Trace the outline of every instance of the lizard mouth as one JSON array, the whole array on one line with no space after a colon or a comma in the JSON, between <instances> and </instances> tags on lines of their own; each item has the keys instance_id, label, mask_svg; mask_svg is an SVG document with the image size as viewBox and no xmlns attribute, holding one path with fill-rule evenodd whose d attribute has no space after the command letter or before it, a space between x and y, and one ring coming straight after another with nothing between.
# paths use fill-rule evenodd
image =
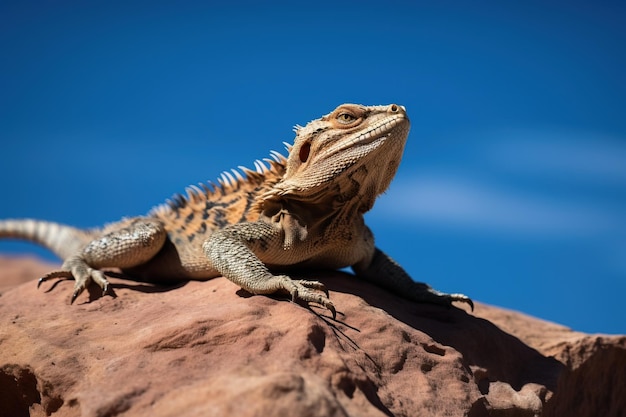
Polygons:
<instances>
[{"instance_id":1,"label":"lizard mouth","mask_svg":"<svg viewBox=\"0 0 626 417\"><path fill-rule=\"evenodd\" d=\"M369 148L368 152L381 144L391 137L395 130L402 128L402 125L408 125L408 119L402 115L393 115L395 116L383 119L366 131L355 137L351 140L344 144L337 152L343 152L351 150L349 149L359 148L363 146Z\"/></svg>"}]
</instances>

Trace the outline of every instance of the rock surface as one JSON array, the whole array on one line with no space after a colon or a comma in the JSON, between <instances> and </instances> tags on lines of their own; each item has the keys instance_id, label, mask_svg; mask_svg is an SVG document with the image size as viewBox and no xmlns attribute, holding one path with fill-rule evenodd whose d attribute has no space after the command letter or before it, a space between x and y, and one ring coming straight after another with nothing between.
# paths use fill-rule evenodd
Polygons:
<instances>
[{"instance_id":1,"label":"rock surface","mask_svg":"<svg viewBox=\"0 0 626 417\"><path fill-rule=\"evenodd\" d=\"M27 258L0 258L0 416L312 416L626 416L626 336L587 335L521 314L478 303L473 314L460 308L447 309L406 301L342 273L327 273L320 279L326 283L339 312L336 322L322 308L308 308L277 298L251 296L223 278L171 287L160 287L112 278L115 296L100 297L97 291L81 295L74 305L69 304L73 281L48 282L37 291L35 278L56 267Z\"/></svg>"}]
</instances>

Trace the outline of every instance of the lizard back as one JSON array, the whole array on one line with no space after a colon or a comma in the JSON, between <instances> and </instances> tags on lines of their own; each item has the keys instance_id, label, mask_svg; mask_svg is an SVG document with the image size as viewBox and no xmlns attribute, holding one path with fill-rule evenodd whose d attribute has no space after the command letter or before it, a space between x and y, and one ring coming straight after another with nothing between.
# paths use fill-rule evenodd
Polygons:
<instances>
[{"instance_id":1,"label":"lizard back","mask_svg":"<svg viewBox=\"0 0 626 417\"><path fill-rule=\"evenodd\" d=\"M210 278L218 273L206 273L211 269L202 250L201 242L205 241L214 231L236 223L257 221L260 214L257 202L258 198L273 187L284 176L286 159L282 154L272 150L270 158L255 161L255 170L240 166L238 170L223 173L216 183L211 182L190 186L186 190L186 195L176 194L170 199L152 209L147 216L161 220L169 238L160 254L146 264L125 271L138 278L147 277L154 279L155 274L172 277L181 276L192 278ZM176 256L177 261L172 262Z\"/></svg>"}]
</instances>

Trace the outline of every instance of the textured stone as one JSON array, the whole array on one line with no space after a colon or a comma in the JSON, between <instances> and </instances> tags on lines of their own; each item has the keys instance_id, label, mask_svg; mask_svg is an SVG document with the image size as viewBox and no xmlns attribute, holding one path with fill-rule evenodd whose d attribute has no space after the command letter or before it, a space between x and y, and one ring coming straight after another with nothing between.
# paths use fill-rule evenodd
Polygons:
<instances>
[{"instance_id":1,"label":"textured stone","mask_svg":"<svg viewBox=\"0 0 626 417\"><path fill-rule=\"evenodd\" d=\"M474 315L460 308L448 309L406 301L348 275L333 272L315 276L326 283L339 313L335 322L324 308L309 309L284 299L249 295L224 278L169 287L112 279L115 296L101 297L97 288L81 296L74 305L68 305L73 281L47 282L37 291L35 278L51 269L31 259L0 258L0 337L0 416L232 416L538 416L621 416L626 408L626 336L586 335L517 313L478 303ZM29 282L17 284L28 276Z\"/></svg>"}]
</instances>

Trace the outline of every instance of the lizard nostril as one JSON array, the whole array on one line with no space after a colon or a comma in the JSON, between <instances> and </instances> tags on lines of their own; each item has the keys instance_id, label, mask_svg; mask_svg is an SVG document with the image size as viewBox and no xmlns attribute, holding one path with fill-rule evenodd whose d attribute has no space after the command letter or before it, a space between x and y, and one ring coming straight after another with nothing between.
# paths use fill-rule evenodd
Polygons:
<instances>
[{"instance_id":1,"label":"lizard nostril","mask_svg":"<svg viewBox=\"0 0 626 417\"><path fill-rule=\"evenodd\" d=\"M393 113L397 113L399 109L399 108L396 104L392 104L389 109L389 111Z\"/></svg>"}]
</instances>

